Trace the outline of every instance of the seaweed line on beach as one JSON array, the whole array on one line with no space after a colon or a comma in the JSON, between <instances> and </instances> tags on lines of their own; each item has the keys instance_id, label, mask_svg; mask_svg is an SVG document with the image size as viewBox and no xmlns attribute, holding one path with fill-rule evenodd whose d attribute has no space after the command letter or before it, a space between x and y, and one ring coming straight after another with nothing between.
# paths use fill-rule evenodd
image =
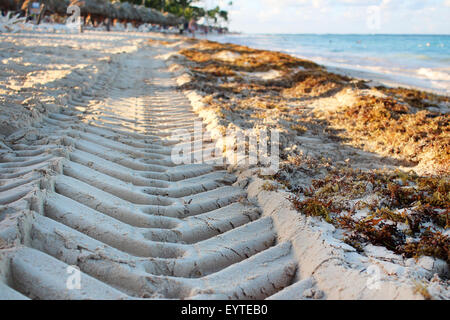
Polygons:
<instances>
[{"instance_id":1,"label":"seaweed line on beach","mask_svg":"<svg viewBox=\"0 0 450 320\"><path fill-rule=\"evenodd\" d=\"M205 110L212 110L223 133L231 127L244 130L261 128L278 130L281 134L281 171L270 177L262 177L268 181L262 187L268 191L284 190L289 192L292 205L302 214L319 217L343 231L341 239L361 252L368 243L384 247L406 258L418 259L423 256L430 256L450 263L449 240L450 180L449 172L450 156L449 98L413 89L375 86L367 82L331 73L315 63L281 53L254 49L233 44L221 44L205 40L196 42L181 50L177 63L188 68L180 89L193 90L201 94Z\"/></svg>"}]
</instances>

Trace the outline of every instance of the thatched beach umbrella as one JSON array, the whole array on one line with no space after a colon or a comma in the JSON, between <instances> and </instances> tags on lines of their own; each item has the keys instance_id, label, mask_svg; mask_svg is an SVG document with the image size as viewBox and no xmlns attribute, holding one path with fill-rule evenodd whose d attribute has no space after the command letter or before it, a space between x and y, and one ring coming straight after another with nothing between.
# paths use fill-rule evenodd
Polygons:
<instances>
[{"instance_id":1,"label":"thatched beach umbrella","mask_svg":"<svg viewBox=\"0 0 450 320\"><path fill-rule=\"evenodd\" d=\"M122 3L122 7L127 13L127 20L138 21L140 20L140 16L138 11L135 7L135 6L127 2L123 2L125 3Z\"/></svg>"},{"instance_id":2,"label":"thatched beach umbrella","mask_svg":"<svg viewBox=\"0 0 450 320\"><path fill-rule=\"evenodd\" d=\"M118 17L118 13L117 8L112 4L114 3L108 2L109 18L112 19L116 19Z\"/></svg>"},{"instance_id":3,"label":"thatched beach umbrella","mask_svg":"<svg viewBox=\"0 0 450 320\"><path fill-rule=\"evenodd\" d=\"M108 6L106 5L108 4L106 0L84 0L84 3L85 2L83 6L81 6L81 12L83 15L88 14L94 15L105 16L106 11Z\"/></svg>"},{"instance_id":4,"label":"thatched beach umbrella","mask_svg":"<svg viewBox=\"0 0 450 320\"><path fill-rule=\"evenodd\" d=\"M153 17L154 17L149 9L144 6L140 5L136 6L137 11L140 17L140 21L143 23L154 23L153 20L154 20Z\"/></svg>"},{"instance_id":5,"label":"thatched beach umbrella","mask_svg":"<svg viewBox=\"0 0 450 320\"><path fill-rule=\"evenodd\" d=\"M106 18L110 19L116 15L116 11L108 0L83 0L84 4L81 8L81 13L84 17L84 23L87 24L90 22L95 26L102 22L106 22ZM107 23L109 25L109 19Z\"/></svg>"},{"instance_id":6,"label":"thatched beach umbrella","mask_svg":"<svg viewBox=\"0 0 450 320\"><path fill-rule=\"evenodd\" d=\"M114 18L115 16L115 9L109 1L107 1L105 2L104 11L104 16L110 18Z\"/></svg>"},{"instance_id":7,"label":"thatched beach umbrella","mask_svg":"<svg viewBox=\"0 0 450 320\"><path fill-rule=\"evenodd\" d=\"M173 26L178 25L183 22L183 19L176 16L170 13L165 13L164 15L166 22L167 25L169 25Z\"/></svg>"},{"instance_id":8,"label":"thatched beach umbrella","mask_svg":"<svg viewBox=\"0 0 450 320\"><path fill-rule=\"evenodd\" d=\"M155 16L156 23L163 25L166 25L167 23L166 16L165 18L164 14L157 10L153 9L152 10L152 11Z\"/></svg>"},{"instance_id":9,"label":"thatched beach umbrella","mask_svg":"<svg viewBox=\"0 0 450 320\"><path fill-rule=\"evenodd\" d=\"M160 12L154 9L141 6L136 6L138 9L141 16L141 21L145 23L160 24L167 24L167 20L164 15Z\"/></svg>"},{"instance_id":10,"label":"thatched beach umbrella","mask_svg":"<svg viewBox=\"0 0 450 320\"><path fill-rule=\"evenodd\" d=\"M147 8L147 9L149 13L150 18L151 16L151 21L148 23L157 24L161 24L165 21L163 21L159 11L156 10L152 8Z\"/></svg>"},{"instance_id":11,"label":"thatched beach umbrella","mask_svg":"<svg viewBox=\"0 0 450 320\"><path fill-rule=\"evenodd\" d=\"M111 4L114 11L113 10L115 17L114 15L114 19L123 20L127 20L128 18L128 14L125 8L122 7L122 3L118 0L114 0Z\"/></svg>"}]
</instances>

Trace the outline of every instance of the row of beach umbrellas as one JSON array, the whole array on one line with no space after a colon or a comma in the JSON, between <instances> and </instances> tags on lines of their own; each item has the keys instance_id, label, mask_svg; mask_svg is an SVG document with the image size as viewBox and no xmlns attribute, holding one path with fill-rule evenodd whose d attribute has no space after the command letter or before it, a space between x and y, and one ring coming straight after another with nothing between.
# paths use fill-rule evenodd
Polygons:
<instances>
[{"instance_id":1,"label":"row of beach umbrellas","mask_svg":"<svg viewBox=\"0 0 450 320\"><path fill-rule=\"evenodd\" d=\"M118 0L109 1L109 0L25 0L0 0L0 8L13 11L26 8L30 2L45 3L47 13L54 13L63 15L67 14L67 7L70 5L79 5L82 15L90 14L112 19L116 19L130 21L137 21L143 23L148 23L164 25L177 25L183 22L183 19L169 13L163 13L154 9L145 7L141 5L135 5L128 2L121 2Z\"/></svg>"}]
</instances>

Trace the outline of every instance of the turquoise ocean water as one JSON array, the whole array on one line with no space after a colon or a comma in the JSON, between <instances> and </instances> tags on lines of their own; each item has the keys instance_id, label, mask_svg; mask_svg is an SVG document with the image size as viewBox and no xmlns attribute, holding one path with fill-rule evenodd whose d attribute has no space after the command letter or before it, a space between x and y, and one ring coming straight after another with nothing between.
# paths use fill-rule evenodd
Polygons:
<instances>
[{"instance_id":1,"label":"turquoise ocean water","mask_svg":"<svg viewBox=\"0 0 450 320\"><path fill-rule=\"evenodd\" d=\"M337 71L359 77L378 81L390 85L397 84L425 89L450 95L450 35L313 35L292 35L274 34L262 35L239 34L233 35L207 36L209 39L221 42L227 42L244 45L256 48L280 51L312 60L320 64L330 67L330 71Z\"/></svg>"}]
</instances>

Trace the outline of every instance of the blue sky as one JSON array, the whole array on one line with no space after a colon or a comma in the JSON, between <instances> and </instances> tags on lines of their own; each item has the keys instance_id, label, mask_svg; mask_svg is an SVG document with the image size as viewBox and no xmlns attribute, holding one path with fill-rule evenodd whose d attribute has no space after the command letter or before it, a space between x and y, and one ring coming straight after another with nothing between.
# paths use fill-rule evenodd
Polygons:
<instances>
[{"instance_id":1,"label":"blue sky","mask_svg":"<svg viewBox=\"0 0 450 320\"><path fill-rule=\"evenodd\" d=\"M231 21L229 26L231 30L252 33L401 33L450 34L450 0L233 0L233 6L229 8ZM218 0L223 5L230 0Z\"/></svg>"}]
</instances>

